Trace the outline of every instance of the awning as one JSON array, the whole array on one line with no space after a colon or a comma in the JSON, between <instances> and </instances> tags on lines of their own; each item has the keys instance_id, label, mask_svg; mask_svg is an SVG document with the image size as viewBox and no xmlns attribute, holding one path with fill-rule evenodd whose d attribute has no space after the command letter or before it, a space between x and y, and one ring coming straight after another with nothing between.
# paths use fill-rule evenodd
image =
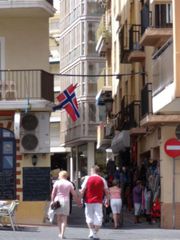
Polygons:
<instances>
[{"instance_id":1,"label":"awning","mask_svg":"<svg viewBox=\"0 0 180 240\"><path fill-rule=\"evenodd\" d=\"M128 149L130 146L130 135L128 130L124 130L116 134L114 138L112 139L111 146L113 153L118 153L120 151L125 151L127 147Z\"/></svg>"}]
</instances>

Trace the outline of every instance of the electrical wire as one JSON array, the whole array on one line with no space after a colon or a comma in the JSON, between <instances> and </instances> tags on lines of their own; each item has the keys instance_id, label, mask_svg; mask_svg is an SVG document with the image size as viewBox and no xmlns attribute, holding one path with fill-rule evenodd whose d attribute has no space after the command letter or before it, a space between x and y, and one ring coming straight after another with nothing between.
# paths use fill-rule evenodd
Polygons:
<instances>
[{"instance_id":1,"label":"electrical wire","mask_svg":"<svg viewBox=\"0 0 180 240\"><path fill-rule=\"evenodd\" d=\"M114 74L93 74L95 75L91 74L74 74L58 73L53 73L53 75L59 76L74 77L111 77L116 76L118 78L125 76L141 75L146 75L146 73L144 72L133 72L131 73Z\"/></svg>"}]
</instances>

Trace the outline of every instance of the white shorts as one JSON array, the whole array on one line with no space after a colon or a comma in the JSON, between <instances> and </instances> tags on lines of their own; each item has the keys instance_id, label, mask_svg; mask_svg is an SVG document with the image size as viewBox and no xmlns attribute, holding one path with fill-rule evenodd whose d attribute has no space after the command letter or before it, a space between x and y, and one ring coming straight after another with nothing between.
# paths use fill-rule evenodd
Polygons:
<instances>
[{"instance_id":1,"label":"white shorts","mask_svg":"<svg viewBox=\"0 0 180 240\"><path fill-rule=\"evenodd\" d=\"M111 199L110 202L111 209L113 214L120 214L122 206L122 199Z\"/></svg>"},{"instance_id":2,"label":"white shorts","mask_svg":"<svg viewBox=\"0 0 180 240\"><path fill-rule=\"evenodd\" d=\"M102 225L103 213L102 208L102 204L98 203L85 203L85 211L86 223L95 225L100 226Z\"/></svg>"},{"instance_id":3,"label":"white shorts","mask_svg":"<svg viewBox=\"0 0 180 240\"><path fill-rule=\"evenodd\" d=\"M141 208L141 204L139 203L134 203L134 214L135 216L139 216L140 214Z\"/></svg>"}]
</instances>

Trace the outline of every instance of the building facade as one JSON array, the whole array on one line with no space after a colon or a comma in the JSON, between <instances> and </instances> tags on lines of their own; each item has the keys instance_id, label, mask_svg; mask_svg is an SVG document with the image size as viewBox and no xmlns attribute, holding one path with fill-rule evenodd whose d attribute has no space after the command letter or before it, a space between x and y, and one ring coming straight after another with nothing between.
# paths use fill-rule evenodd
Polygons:
<instances>
[{"instance_id":1,"label":"building facade","mask_svg":"<svg viewBox=\"0 0 180 240\"><path fill-rule=\"evenodd\" d=\"M53 93L53 75L49 73L49 17L53 15L55 11L51 1L30 1L1 1L0 4L0 67L0 134L1 148L0 152L1 156L0 171L1 181L0 179L1 189L0 200L9 200L18 199L20 203L18 208L16 217L17 223L43 223L45 214L44 210L46 202L49 198L50 194L50 143L49 122L50 114L54 100Z\"/></svg>"},{"instance_id":2,"label":"building facade","mask_svg":"<svg viewBox=\"0 0 180 240\"><path fill-rule=\"evenodd\" d=\"M60 137L61 139L60 130L61 118L60 111L56 111L51 113L50 122L50 141L51 163L51 172L52 180L56 179L58 175L59 170L61 169L65 169L69 168L68 163L70 162L68 161L70 154L70 148L61 147L60 144ZM60 40L59 42L60 34L60 19L59 8L60 6L58 1L57 1L53 3L55 8L56 6L56 12L53 17L50 18L49 23L49 41L50 57L49 55L50 71L53 75L54 73L54 100L55 104L59 104L56 98L57 96L61 91L61 82L60 84L61 78L56 74L59 73L60 63Z\"/></svg>"},{"instance_id":3,"label":"building facade","mask_svg":"<svg viewBox=\"0 0 180 240\"><path fill-rule=\"evenodd\" d=\"M109 15L112 24L111 55L112 73L117 74L112 79L112 90L113 105L111 115L107 110L111 124L113 127L114 135L103 135L104 127L101 132L103 136L98 145L103 145L106 141L106 148L111 148L119 165L124 165L130 168L142 172L137 176L144 181L145 185L151 188L153 197L152 205L156 200L160 203L159 215L160 219L160 224L162 228L180 228L180 220L179 216L180 208L180 193L177 186L179 179L179 156L173 158L166 153L166 145L168 140L174 138L178 141L178 130L180 117L179 112L179 81L178 77L179 73L179 60L178 56L179 42L179 31L177 25L179 20L178 11L179 3L177 0L171 1L158 1L154 0L134 1L127 0L117 1L110 1L97 1L106 7L106 14L108 14L108 8L112 9ZM101 93L99 96L99 102L103 102L107 106L105 99L108 91L102 89ZM111 95L107 102L112 103ZM102 48L98 48L99 54L102 52ZM103 123L107 126L107 120ZM107 57L106 62L110 62Z\"/></svg>"},{"instance_id":4,"label":"building facade","mask_svg":"<svg viewBox=\"0 0 180 240\"><path fill-rule=\"evenodd\" d=\"M92 165L100 159L100 154L96 150L96 138L97 116L95 97L97 93L97 83L98 75L104 65L104 59L99 57L95 50L96 44L96 38L95 33L103 11L100 6L96 1L86 0L78 1L60 0L60 65L61 91L68 87L71 83L78 84L76 90L76 95L79 107L80 117L76 122L72 122L65 111L61 111L61 146L71 147L72 153L69 166L70 166L71 178L74 180L78 180L83 176L88 174Z\"/></svg>"}]
</instances>

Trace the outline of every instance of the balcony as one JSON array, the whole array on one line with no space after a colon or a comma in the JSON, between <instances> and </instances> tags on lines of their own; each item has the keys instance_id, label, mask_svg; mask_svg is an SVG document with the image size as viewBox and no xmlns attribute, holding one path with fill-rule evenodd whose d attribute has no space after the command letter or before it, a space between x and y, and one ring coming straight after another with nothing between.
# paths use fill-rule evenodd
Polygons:
<instances>
[{"instance_id":1,"label":"balcony","mask_svg":"<svg viewBox=\"0 0 180 240\"><path fill-rule=\"evenodd\" d=\"M140 44L143 46L152 46L157 48L162 46L172 35L173 34L172 29L172 21L171 4L156 4L153 12L149 11L149 7L148 4L145 4L141 12L142 33L142 38L141 36Z\"/></svg>"},{"instance_id":2,"label":"balcony","mask_svg":"<svg viewBox=\"0 0 180 240\"><path fill-rule=\"evenodd\" d=\"M0 1L0 16L3 17L36 17L45 16L49 17L54 15L53 14L55 13L55 10L53 6L53 0L14 0L8 1L10 0L3 0L5 1Z\"/></svg>"},{"instance_id":3,"label":"balcony","mask_svg":"<svg viewBox=\"0 0 180 240\"><path fill-rule=\"evenodd\" d=\"M140 44L141 34L141 25L137 25L133 24L130 28L129 33L129 52L128 61L131 62L143 62L145 60L145 56L144 49Z\"/></svg>"},{"instance_id":4,"label":"balcony","mask_svg":"<svg viewBox=\"0 0 180 240\"><path fill-rule=\"evenodd\" d=\"M114 126L115 130L120 130L118 131L125 130L129 129L128 112L128 97L126 94L122 99L120 103L120 110L117 114L115 119L114 120Z\"/></svg>"},{"instance_id":5,"label":"balcony","mask_svg":"<svg viewBox=\"0 0 180 240\"><path fill-rule=\"evenodd\" d=\"M139 135L144 134L146 133L146 129L142 127L140 127L140 114L141 102L139 101L132 101L128 106L129 125L130 129L130 135Z\"/></svg>"},{"instance_id":6,"label":"balcony","mask_svg":"<svg viewBox=\"0 0 180 240\"><path fill-rule=\"evenodd\" d=\"M100 3L104 8L105 6L108 10L111 6L111 0L97 0L99 4Z\"/></svg>"},{"instance_id":7,"label":"balcony","mask_svg":"<svg viewBox=\"0 0 180 240\"><path fill-rule=\"evenodd\" d=\"M173 115L180 114L179 106L180 102L180 89L178 83L179 83L179 79L175 73L179 72L178 65L174 68L174 67L177 63L177 59L173 57L173 39L170 39L170 40L159 49L157 50L153 56L153 62L152 66L153 72L152 98L153 104L153 113L167 115ZM173 64L175 60L176 64Z\"/></svg>"},{"instance_id":8,"label":"balcony","mask_svg":"<svg viewBox=\"0 0 180 240\"><path fill-rule=\"evenodd\" d=\"M110 86L103 86L100 90L96 96L96 99L97 105L105 105L105 102L108 100L112 99L112 87Z\"/></svg>"},{"instance_id":9,"label":"balcony","mask_svg":"<svg viewBox=\"0 0 180 240\"><path fill-rule=\"evenodd\" d=\"M141 91L141 117L140 126L143 127L148 127L148 133L152 129L154 129L150 127L157 124L162 124L162 123L167 121L167 117L163 115L159 115L153 114L152 103L152 83L147 83ZM173 118L173 116L170 116L170 118Z\"/></svg>"},{"instance_id":10,"label":"balcony","mask_svg":"<svg viewBox=\"0 0 180 240\"><path fill-rule=\"evenodd\" d=\"M28 99L34 101L34 100L39 101L43 101L54 102L53 85L53 75L49 73L42 70L0 70L0 109L2 106L2 104L9 105L13 103L16 105L24 100Z\"/></svg>"},{"instance_id":11,"label":"balcony","mask_svg":"<svg viewBox=\"0 0 180 240\"><path fill-rule=\"evenodd\" d=\"M141 91L141 114L142 118L146 116L147 115L152 114L152 83L147 83Z\"/></svg>"},{"instance_id":12,"label":"balcony","mask_svg":"<svg viewBox=\"0 0 180 240\"><path fill-rule=\"evenodd\" d=\"M129 60L128 59L130 51L129 46L129 40L128 31L125 26L126 25L123 25L119 34L120 50L120 63L129 63Z\"/></svg>"},{"instance_id":13,"label":"balcony","mask_svg":"<svg viewBox=\"0 0 180 240\"><path fill-rule=\"evenodd\" d=\"M109 49L111 49L112 40L111 27L110 25L106 26L105 15L102 16L104 17L102 17L98 28L96 34L96 51L100 56L104 56L105 54L108 50Z\"/></svg>"},{"instance_id":14,"label":"balcony","mask_svg":"<svg viewBox=\"0 0 180 240\"><path fill-rule=\"evenodd\" d=\"M105 150L105 149L110 147L111 143L111 139L112 139L114 135L114 131L113 127L111 123L102 123L98 126L97 127L97 149Z\"/></svg>"},{"instance_id":15,"label":"balcony","mask_svg":"<svg viewBox=\"0 0 180 240\"><path fill-rule=\"evenodd\" d=\"M171 38L166 44L164 44L158 51L157 50L153 56L153 62L152 66L153 72L153 76L152 95L154 96L156 95L173 82L174 78L173 61L173 43Z\"/></svg>"},{"instance_id":16,"label":"balcony","mask_svg":"<svg viewBox=\"0 0 180 240\"><path fill-rule=\"evenodd\" d=\"M163 4L164 3L171 2L173 0L150 0L150 4L159 4L159 3Z\"/></svg>"}]
</instances>

